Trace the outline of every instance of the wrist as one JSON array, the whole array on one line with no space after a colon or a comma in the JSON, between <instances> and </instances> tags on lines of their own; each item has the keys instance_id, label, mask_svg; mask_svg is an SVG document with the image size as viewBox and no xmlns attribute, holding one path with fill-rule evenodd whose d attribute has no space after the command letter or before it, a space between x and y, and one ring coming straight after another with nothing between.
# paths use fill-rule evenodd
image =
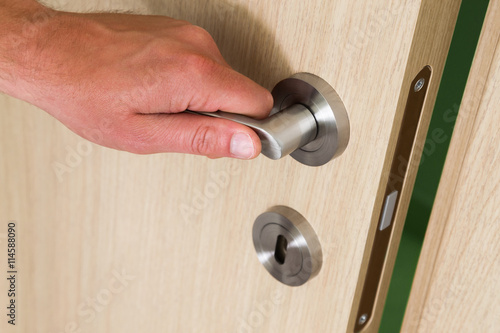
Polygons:
<instances>
[{"instance_id":1,"label":"wrist","mask_svg":"<svg viewBox=\"0 0 500 333\"><path fill-rule=\"evenodd\" d=\"M25 95L26 89L25 84L33 70L36 56L40 51L40 47L45 39L55 16L57 16L58 12L49 8L45 7L34 1L20 1L13 4L6 5L4 1L0 0L0 91L21 99L27 100Z\"/></svg>"}]
</instances>

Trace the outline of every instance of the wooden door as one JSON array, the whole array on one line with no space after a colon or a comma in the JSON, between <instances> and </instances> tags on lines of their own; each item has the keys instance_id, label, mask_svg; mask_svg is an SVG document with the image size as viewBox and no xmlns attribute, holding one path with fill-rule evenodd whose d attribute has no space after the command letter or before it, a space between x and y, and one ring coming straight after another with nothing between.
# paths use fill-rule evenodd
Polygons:
<instances>
[{"instance_id":1,"label":"wooden door","mask_svg":"<svg viewBox=\"0 0 500 333\"><path fill-rule=\"evenodd\" d=\"M76 1L51 0L52 5L70 11L123 10L186 19L210 31L230 65L269 89L278 81L298 72L311 72L323 78L335 88L347 108L351 125L350 142L344 154L330 163L316 168L302 165L289 157L274 162L262 156L253 161L217 160L174 154L139 156L89 144L43 112L23 102L2 95L1 100L1 185L0 200L3 242L7 243L9 223L14 223L17 241L17 320L15 328L2 319L2 327L15 332L353 332L356 318L401 124L412 81L425 65L433 69L414 146L422 147L458 10L461 1L403 0L309 0L270 1L260 0L140 0ZM323 254L323 266L316 277L300 287L288 287L275 280L258 261L252 242L252 225L257 216L274 205L286 205L298 211L309 221L319 238ZM377 328L421 149L414 148L395 216L393 232L374 310L365 326L368 332ZM0 301L7 305L7 281L3 279ZM59 164L69 168L62 176L53 170Z\"/></svg>"},{"instance_id":2,"label":"wooden door","mask_svg":"<svg viewBox=\"0 0 500 333\"><path fill-rule=\"evenodd\" d=\"M500 119L498 109L500 101L500 1L490 1L487 13L461 105L432 213L429 223L403 325L403 332L499 332L497 319L500 313L500 172L499 164L500 152Z\"/></svg>"}]
</instances>

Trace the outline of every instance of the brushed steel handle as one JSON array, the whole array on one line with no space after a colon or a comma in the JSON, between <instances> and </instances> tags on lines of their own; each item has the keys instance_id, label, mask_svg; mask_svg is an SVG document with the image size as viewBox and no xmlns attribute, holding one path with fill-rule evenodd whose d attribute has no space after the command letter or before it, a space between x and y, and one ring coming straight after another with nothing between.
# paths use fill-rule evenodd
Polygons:
<instances>
[{"instance_id":1,"label":"brushed steel handle","mask_svg":"<svg viewBox=\"0 0 500 333\"><path fill-rule=\"evenodd\" d=\"M220 118L230 120L252 128L260 138L262 146L262 154L273 160L279 159L289 154L301 163L311 166L320 166L340 155L345 149L349 140L349 120L344 105L336 92L328 83L317 76L309 73L298 73L278 83L273 90L274 106L270 116L262 121L238 114L219 111L215 112L198 112L187 110L188 113Z\"/></svg>"},{"instance_id":2,"label":"brushed steel handle","mask_svg":"<svg viewBox=\"0 0 500 333\"><path fill-rule=\"evenodd\" d=\"M219 111L215 112L199 112L187 111L190 113L203 115L230 120L247 126L253 129L260 138L262 146L262 154L271 159L276 160L281 158L304 146L314 140L317 134L317 125L314 117L309 109L300 104L295 104L262 120L258 120L245 116L237 114Z\"/></svg>"}]
</instances>

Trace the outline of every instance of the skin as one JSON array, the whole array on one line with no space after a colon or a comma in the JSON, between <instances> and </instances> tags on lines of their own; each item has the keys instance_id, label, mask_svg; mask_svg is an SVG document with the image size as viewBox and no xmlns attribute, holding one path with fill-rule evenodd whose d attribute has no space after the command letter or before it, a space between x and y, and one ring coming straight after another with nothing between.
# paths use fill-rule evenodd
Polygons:
<instances>
[{"instance_id":1,"label":"skin","mask_svg":"<svg viewBox=\"0 0 500 333\"><path fill-rule=\"evenodd\" d=\"M187 110L212 112L218 110L243 114L255 118L266 118L272 106L272 97L268 91L251 80L233 70L224 60L211 36L204 30L187 22L166 17L119 14L84 14L55 11L30 0L0 0L0 91L28 102L46 111L80 136L103 146L140 154L174 152L204 155L211 158L228 157L250 159L257 156L261 149L260 140L252 130L245 126L226 120L183 113Z\"/></svg>"}]
</instances>

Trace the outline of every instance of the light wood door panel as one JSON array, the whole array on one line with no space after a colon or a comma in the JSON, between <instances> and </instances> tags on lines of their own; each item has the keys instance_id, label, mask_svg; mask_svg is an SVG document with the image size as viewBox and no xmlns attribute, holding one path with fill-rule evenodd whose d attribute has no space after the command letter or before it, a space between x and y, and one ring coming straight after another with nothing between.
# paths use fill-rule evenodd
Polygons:
<instances>
[{"instance_id":1,"label":"light wood door panel","mask_svg":"<svg viewBox=\"0 0 500 333\"><path fill-rule=\"evenodd\" d=\"M252 161L210 160L202 157L171 154L140 156L95 146L79 138L49 116L27 104L2 95L0 152L2 157L0 204L3 221L17 220L19 243L19 306L18 325L7 329L23 332L329 332L352 331L371 248L410 83L424 66L431 65L433 72L415 145L422 145L459 7L460 1L339 0L285 1L241 0L231 2L191 0L182 2L166 0L72 1L52 3L68 10L131 10L186 19L209 30L229 63L267 88L294 73L304 71L316 74L332 84L346 105L351 125L351 140L343 156L319 168L304 167L289 157L275 162L262 157ZM318 235L323 251L323 266L318 276L299 288L286 287L272 278L257 259L252 242L251 232L254 219L273 205L288 205L304 215ZM415 174L418 152L412 157L395 222L395 228L382 285L386 289ZM369 330L376 331L385 294L382 290ZM69 170L59 177L53 168L65 164Z\"/></svg>"},{"instance_id":2,"label":"light wood door panel","mask_svg":"<svg viewBox=\"0 0 500 333\"><path fill-rule=\"evenodd\" d=\"M500 313L500 191L500 139L498 106L500 102L500 1L491 1L486 16L481 35L459 112L450 146L419 262L403 326L404 332L498 332L498 320Z\"/></svg>"}]
</instances>

